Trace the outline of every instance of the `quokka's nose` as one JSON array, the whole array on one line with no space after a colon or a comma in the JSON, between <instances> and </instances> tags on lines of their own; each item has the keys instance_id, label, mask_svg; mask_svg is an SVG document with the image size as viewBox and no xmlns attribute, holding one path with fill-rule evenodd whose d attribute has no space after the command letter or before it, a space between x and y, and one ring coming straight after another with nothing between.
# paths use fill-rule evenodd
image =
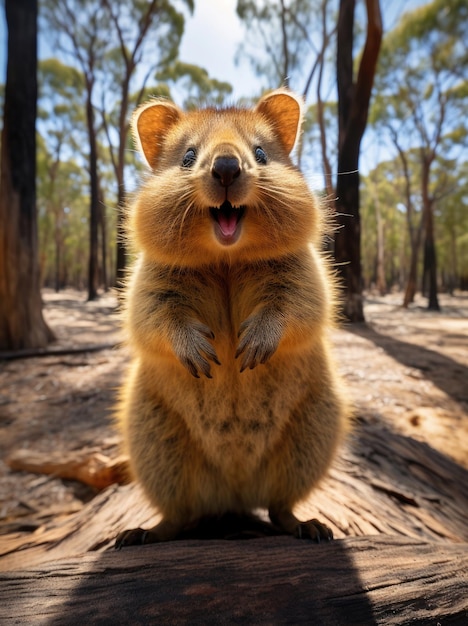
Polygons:
<instances>
[{"instance_id":1,"label":"quokka's nose","mask_svg":"<svg viewBox=\"0 0 468 626\"><path fill-rule=\"evenodd\" d=\"M213 163L211 172L213 177L217 179L223 187L229 187L240 174L241 170L239 161L236 157L222 156L216 158Z\"/></svg>"}]
</instances>

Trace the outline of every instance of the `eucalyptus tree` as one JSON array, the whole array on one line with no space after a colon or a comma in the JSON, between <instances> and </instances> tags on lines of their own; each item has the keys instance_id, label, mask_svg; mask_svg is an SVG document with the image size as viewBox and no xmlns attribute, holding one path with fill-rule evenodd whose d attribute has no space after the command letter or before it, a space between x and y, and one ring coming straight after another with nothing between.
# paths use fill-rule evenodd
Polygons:
<instances>
[{"instance_id":1,"label":"eucalyptus tree","mask_svg":"<svg viewBox=\"0 0 468 626\"><path fill-rule=\"evenodd\" d=\"M163 0L126 0L119 2L104 0L101 3L105 11L111 35L111 45L105 57L101 75L101 103L100 108L117 185L118 222L117 243L117 261L116 274L118 282L123 278L125 265L125 247L123 233L123 221L126 198L125 167L127 161L126 154L129 148L128 135L128 119L130 106L137 106L143 97L148 82L158 71L162 71L177 59L179 47L184 30L184 15L181 9L185 8L192 12L194 7L193 0L182 0L178 2Z\"/></svg>"},{"instance_id":2,"label":"eucalyptus tree","mask_svg":"<svg viewBox=\"0 0 468 626\"><path fill-rule=\"evenodd\" d=\"M361 201L363 282L365 289L375 287L382 296L394 287L401 288L405 281L409 251L408 238L404 236L405 232L405 213L402 200L405 193L406 182L397 157L387 161L381 161L365 176L361 176Z\"/></svg>"},{"instance_id":3,"label":"eucalyptus tree","mask_svg":"<svg viewBox=\"0 0 468 626\"><path fill-rule=\"evenodd\" d=\"M36 138L35 129L37 109L37 2L33 0L4 0L8 34L6 81L4 99L3 127L1 141L0 228L0 350L44 347L54 337L43 318L39 279L36 203Z\"/></svg>"},{"instance_id":4,"label":"eucalyptus tree","mask_svg":"<svg viewBox=\"0 0 468 626\"><path fill-rule=\"evenodd\" d=\"M99 276L98 259L98 234L100 219L100 209L97 129L95 108L98 74L109 46L108 31L109 21L107 12L103 3L96 0L44 0L42 4L42 15L48 26L53 28L56 34L57 47L67 56L67 60L76 64L83 76L84 90L84 104L88 143L88 167L90 191L89 230L88 300L93 300L97 297Z\"/></svg>"},{"instance_id":5,"label":"eucalyptus tree","mask_svg":"<svg viewBox=\"0 0 468 626\"><path fill-rule=\"evenodd\" d=\"M84 183L82 174L86 164L86 157L81 147L86 144L86 128L84 112L80 102L84 86L82 74L75 68L64 64L57 59L52 58L39 62L39 100L38 125L39 139L37 153L38 175L37 180L38 188L39 232L41 253L49 248L48 243L50 235L54 243L54 285L57 292L63 284L64 265L64 229L69 217L66 213L75 195L76 175L80 174L80 188ZM47 255L41 254L42 275L45 271ZM85 190L81 187L80 194L82 199Z\"/></svg>"},{"instance_id":6,"label":"eucalyptus tree","mask_svg":"<svg viewBox=\"0 0 468 626\"><path fill-rule=\"evenodd\" d=\"M334 86L327 68L336 49L336 0L237 0L237 14L246 26L246 37L238 52L238 60L246 57L262 82L260 88L289 87L302 94L305 101L315 98L313 115L319 131L318 144L321 155L321 162L327 196L331 198L334 196L330 158L329 124L327 118L329 103L324 100L323 91L329 96ZM297 159L300 165L304 154L304 145L299 143ZM310 143L308 132L304 132L304 141Z\"/></svg>"},{"instance_id":7,"label":"eucalyptus tree","mask_svg":"<svg viewBox=\"0 0 468 626\"><path fill-rule=\"evenodd\" d=\"M270 87L284 84L302 92L306 99L313 83L316 87L316 114L320 132L320 144L327 197L335 198L334 207L338 228L335 235L334 252L338 270L344 290L343 313L349 321L363 321L359 205L359 177L358 173L360 145L366 127L369 104L382 32L379 0L365 0L367 27L363 49L359 59L354 58L358 39L355 27L356 0L339 0L338 21L331 19L337 3L326 0L264 0L258 3L251 0L238 0L237 9L251 36L244 45L241 54L247 54L257 73L264 77ZM338 96L338 127L336 194L333 189L326 123L325 104L322 98L323 81L325 74L335 76ZM336 64L334 71L326 70L327 54L332 44L336 44ZM255 43L258 52L249 52Z\"/></svg>"},{"instance_id":8,"label":"eucalyptus tree","mask_svg":"<svg viewBox=\"0 0 468 626\"><path fill-rule=\"evenodd\" d=\"M359 160L361 143L367 124L371 96L382 36L382 21L379 0L366 0L367 26L364 47L357 63L355 57L355 30L354 21L356 5L355 0L340 0L338 27L337 61L336 66L337 75L339 131L338 136L338 163L336 183L336 212L338 228L335 233L334 255L340 278L344 287L343 313L350 322L360 322L364 320L362 289L361 247L359 180Z\"/></svg>"},{"instance_id":9,"label":"eucalyptus tree","mask_svg":"<svg viewBox=\"0 0 468 626\"><path fill-rule=\"evenodd\" d=\"M85 270L87 254L87 243L89 190L86 174L81 161L69 155L62 154L58 161L55 154L51 153L47 144L42 135L38 135L37 150L37 198L41 286L52 286L57 291L69 285L82 289L87 283Z\"/></svg>"},{"instance_id":10,"label":"eucalyptus tree","mask_svg":"<svg viewBox=\"0 0 468 626\"><path fill-rule=\"evenodd\" d=\"M433 171L433 184L437 191L435 207L435 226L437 234L437 255L440 272L441 282L444 288L451 293L456 289L466 289L468 285L468 159L448 159L444 157L439 157Z\"/></svg>"},{"instance_id":11,"label":"eucalyptus tree","mask_svg":"<svg viewBox=\"0 0 468 626\"><path fill-rule=\"evenodd\" d=\"M433 1L405 14L384 42L377 79L377 96L373 116L376 123L386 130L401 161L401 166L409 184L418 185L422 210L418 227L409 219L408 223L412 245L412 261L404 298L405 307L412 301L416 292L418 260L422 243L424 243L423 281L428 287L428 308L438 310L437 283L437 266L434 217L438 196L444 191L437 185L443 180L433 178L438 157L442 155L457 159L467 152L464 143L466 136L465 120L468 109L468 50L463 44L468 26L468 5L466 0L455 0L448 5L442 0ZM409 150L416 150L419 156L419 167L413 173L408 166L408 154ZM406 208L411 213L411 204Z\"/></svg>"}]
</instances>

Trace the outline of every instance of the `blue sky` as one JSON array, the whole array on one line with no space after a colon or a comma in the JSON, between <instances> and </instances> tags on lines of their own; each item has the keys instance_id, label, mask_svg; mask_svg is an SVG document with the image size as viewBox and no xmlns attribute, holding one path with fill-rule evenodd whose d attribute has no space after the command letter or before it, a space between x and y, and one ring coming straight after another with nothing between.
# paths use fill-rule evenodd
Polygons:
<instances>
[{"instance_id":1,"label":"blue sky","mask_svg":"<svg viewBox=\"0 0 468 626\"><path fill-rule=\"evenodd\" d=\"M236 0L195 0L195 14L191 17L187 17L185 32L180 51L180 58L184 61L199 65L207 69L211 77L230 82L234 88L234 99L243 96L258 92L258 80L253 74L247 61L243 61L239 67L235 65L234 58L239 44L245 36L245 32L235 12ZM397 17L404 11L424 3L424 0L393 0L389 2L382 0L381 5L384 12L384 25L387 29L393 26ZM1 11L0 20L0 81L4 82L5 71L6 31L3 11ZM46 38L40 40L39 55L44 58L53 54L45 46Z\"/></svg>"},{"instance_id":2,"label":"blue sky","mask_svg":"<svg viewBox=\"0 0 468 626\"><path fill-rule=\"evenodd\" d=\"M184 61L199 65L207 69L210 75L220 80L230 82L234 88L234 99L258 91L256 87L258 82L245 61L239 68L234 63L234 58L238 45L244 34L243 28L235 13L236 0L195 0L195 11L193 16L187 16L184 36L180 52L180 58ZM0 10L0 82L4 82L5 72L7 39L4 12ZM47 48L46 38L39 38L39 54L42 59L53 55L53 51Z\"/></svg>"}]
</instances>

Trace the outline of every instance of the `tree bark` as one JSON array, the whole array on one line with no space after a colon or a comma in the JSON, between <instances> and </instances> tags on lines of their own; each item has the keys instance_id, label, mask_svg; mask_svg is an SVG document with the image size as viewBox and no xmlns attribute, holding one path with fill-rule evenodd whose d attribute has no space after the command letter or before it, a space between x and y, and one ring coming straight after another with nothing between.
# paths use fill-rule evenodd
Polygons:
<instances>
[{"instance_id":1,"label":"tree bark","mask_svg":"<svg viewBox=\"0 0 468 626\"><path fill-rule=\"evenodd\" d=\"M140 29L133 48L129 51L124 29L119 21L118 15L113 11L112 4L109 0L104 0L104 5L108 8L110 19L113 23L118 37L123 66L123 77L120 85L121 99L119 113L119 141L116 159L112 147L112 143L108 134L110 154L117 181L117 229L116 252L116 263L115 284L120 288L124 282L127 256L125 225L126 192L124 172L125 164L125 156L128 132L128 117L130 82L138 63L138 59L141 48L155 17L160 9L156 0L149 2L139 22ZM149 71L141 84L140 97L151 73Z\"/></svg>"},{"instance_id":2,"label":"tree bark","mask_svg":"<svg viewBox=\"0 0 468 626\"><path fill-rule=\"evenodd\" d=\"M104 196L101 185L99 185L99 219L101 234L101 282L106 293L109 289L109 283L107 267L108 266L107 261L107 221L106 208L104 198Z\"/></svg>"},{"instance_id":3,"label":"tree bark","mask_svg":"<svg viewBox=\"0 0 468 626\"><path fill-rule=\"evenodd\" d=\"M344 291L343 314L351 322L364 322L362 288L360 205L359 190L359 156L361 140L366 127L371 93L382 36L382 27L379 0L366 0L368 22L366 42L359 67L357 82L353 81L353 36L355 0L341 0L338 21L337 74L339 123L336 217L338 227L335 236L335 258Z\"/></svg>"},{"instance_id":4,"label":"tree bark","mask_svg":"<svg viewBox=\"0 0 468 626\"><path fill-rule=\"evenodd\" d=\"M398 141L398 134L389 127L392 134L392 138L398 152L403 168L405 183L406 213L406 218L411 249L410 256L410 266L402 305L405 309L413 302L417 288L417 274L419 253L421 244L423 223L423 214L417 227L413 224L414 209L411 190L411 176L407 157L405 152L400 145Z\"/></svg>"},{"instance_id":5,"label":"tree bark","mask_svg":"<svg viewBox=\"0 0 468 626\"><path fill-rule=\"evenodd\" d=\"M422 193L424 224L424 236L425 234L424 247L423 282L423 293L427 294L428 300L428 310L440 311L437 293L437 262L434 235L433 200L429 193L429 186L430 168L433 158L422 159Z\"/></svg>"},{"instance_id":6,"label":"tree bark","mask_svg":"<svg viewBox=\"0 0 468 626\"><path fill-rule=\"evenodd\" d=\"M119 116L119 141L117 162L115 164L115 171L117 182L117 229L116 252L116 286L121 287L125 279L126 259L127 254L125 226L126 191L124 174L125 164L125 154L128 131L128 123L127 119L128 115L130 79L135 67L132 63L126 61L125 69L126 73L121 86L121 102Z\"/></svg>"},{"instance_id":7,"label":"tree bark","mask_svg":"<svg viewBox=\"0 0 468 626\"><path fill-rule=\"evenodd\" d=\"M406 309L414 300L417 288L417 270L419 253L422 235L422 219L421 222L413 237L410 230L411 255L409 272L404 295L404 298L402 306Z\"/></svg>"},{"instance_id":8,"label":"tree bark","mask_svg":"<svg viewBox=\"0 0 468 626\"><path fill-rule=\"evenodd\" d=\"M375 209L376 207L377 233L377 261L376 274L377 288L381 297L387 293L387 285L385 271L385 241L384 222L381 211L380 204L376 193Z\"/></svg>"},{"instance_id":9,"label":"tree bark","mask_svg":"<svg viewBox=\"0 0 468 626\"><path fill-rule=\"evenodd\" d=\"M45 346L53 339L53 335L43 319L39 274L36 202L36 142L35 129L37 105L37 0L6 0L5 5L8 34L8 55L1 154L0 217L0 349L40 348Z\"/></svg>"},{"instance_id":10,"label":"tree bark","mask_svg":"<svg viewBox=\"0 0 468 626\"><path fill-rule=\"evenodd\" d=\"M89 233L90 239L89 255L88 278L88 301L96 300L98 287L98 240L99 218L100 207L99 202L99 185L98 181L97 148L96 133L94 119L94 111L92 103L93 78L87 80L87 88L86 117L90 150L89 157L90 191L90 229Z\"/></svg>"}]
</instances>

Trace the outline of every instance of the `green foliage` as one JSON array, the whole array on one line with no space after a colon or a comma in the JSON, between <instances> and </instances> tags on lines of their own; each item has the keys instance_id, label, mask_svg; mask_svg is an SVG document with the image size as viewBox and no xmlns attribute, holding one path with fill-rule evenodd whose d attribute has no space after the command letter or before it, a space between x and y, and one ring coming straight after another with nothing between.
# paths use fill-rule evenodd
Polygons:
<instances>
[{"instance_id":1,"label":"green foliage","mask_svg":"<svg viewBox=\"0 0 468 626\"><path fill-rule=\"evenodd\" d=\"M468 88L468 48L462 44L468 28L468 3L464 0L456 0L449 6L440 0L433 1L405 14L395 29L385 37L379 62L379 69L376 82L378 96L373 114L373 121L389 119L403 120L417 109L422 122L430 121L430 110L441 103L461 104L466 100Z\"/></svg>"},{"instance_id":2,"label":"green foliage","mask_svg":"<svg viewBox=\"0 0 468 626\"><path fill-rule=\"evenodd\" d=\"M416 210L411 227L416 228L415 220L420 221L418 210L425 198L426 206L435 216L435 231L441 283L446 284L449 276L453 285L460 276L460 254L461 228L466 227L466 220L453 206L463 207L464 203L460 197L460 173L466 166L466 151L467 131L465 121L468 111L468 50L463 43L468 29L468 3L464 0L457 0L449 4L440 0L433 0L403 15L396 27L385 37L379 64L379 69L376 79L376 92L370 118L375 130L387 138L389 145L394 147L396 158L393 165L400 167L400 176L403 181L405 161L408 166L409 182L413 191L413 203ZM383 179L379 177L379 186L384 184Z\"/></svg>"},{"instance_id":3,"label":"green foliage","mask_svg":"<svg viewBox=\"0 0 468 626\"><path fill-rule=\"evenodd\" d=\"M87 177L81 166L74 159L59 162L48 152L45 141L39 135L37 144L38 148L37 161L37 196L41 283L59 288L69 284L69 271L73 272L74 284L82 287L86 286L87 257L86 253L87 245L88 208Z\"/></svg>"},{"instance_id":4,"label":"green foliage","mask_svg":"<svg viewBox=\"0 0 468 626\"><path fill-rule=\"evenodd\" d=\"M291 0L287 3L276 0L237 0L237 14L246 26L247 35L239 50L238 59L246 58L260 79L265 81L262 87L276 88L286 83L299 92L303 91L303 84L307 83L309 73L319 53L319 46L323 36L321 17L323 12L331 18L335 3L324 0Z\"/></svg>"},{"instance_id":5,"label":"green foliage","mask_svg":"<svg viewBox=\"0 0 468 626\"><path fill-rule=\"evenodd\" d=\"M444 192L439 194L437 201L435 214L438 237L438 254L440 266L440 272L448 288L456 287L461 278L466 281L468 277L468 161L439 159L435 171L435 176L443 181L438 183L438 188L443 187Z\"/></svg>"},{"instance_id":6,"label":"green foliage","mask_svg":"<svg viewBox=\"0 0 468 626\"><path fill-rule=\"evenodd\" d=\"M362 232L362 261L364 282L367 289L375 287L377 280L377 241L378 233L377 210L383 223L384 245L384 270L386 283L389 288L403 288L409 255L409 243L408 238L405 234L406 228L406 208L403 201L404 195L404 183L397 160L380 163L367 177L362 177L361 208Z\"/></svg>"},{"instance_id":7,"label":"green foliage","mask_svg":"<svg viewBox=\"0 0 468 626\"><path fill-rule=\"evenodd\" d=\"M129 112L150 94L171 97L169 84L182 93L187 104L200 100L221 103L231 89L229 84L210 78L204 69L178 61L178 51L184 28L186 15L194 10L194 0L123 0L117 3L106 0L42 0L40 14L41 34L52 40L57 52L55 58L41 61L39 70L38 151L38 200L42 279L48 284L86 287L90 198L89 185L89 118L85 117L86 95L91 98L97 144L100 205L100 239L106 238L108 260L100 259L101 271L111 258L114 267L116 252L117 192L121 203L126 185L134 187L139 167L128 131ZM166 76L155 85L146 85L155 75Z\"/></svg>"},{"instance_id":8,"label":"green foliage","mask_svg":"<svg viewBox=\"0 0 468 626\"><path fill-rule=\"evenodd\" d=\"M362 232L362 260L364 280L366 288L372 288L376 283L377 241L377 202L384 224L385 246L385 276L389 287L403 288L407 277L411 246L407 231L407 208L405 198L405 181L401 171L401 163L397 157L390 161L379 163L369 175L362 177L361 206ZM458 159L449 159L439 158L434 168L430 191L435 203L437 254L439 269L439 282L445 289L452 289L468 278L468 173L468 162ZM412 199L415 211L412 227L416 228L421 218L421 205L420 190L418 185L421 170L419 160L419 150L412 150L408 155L411 177L415 182ZM422 263L420 258L419 273L422 269Z\"/></svg>"},{"instance_id":9,"label":"green foliage","mask_svg":"<svg viewBox=\"0 0 468 626\"><path fill-rule=\"evenodd\" d=\"M41 0L42 36L54 37L57 58L42 60L39 67L38 172L38 203L42 277L50 285L66 283L84 287L87 279L88 215L88 155L84 110L85 84L91 77L89 64L71 53L63 33L68 28L84 53L93 44L94 107L99 150L99 177L106 210L109 257L115 256L116 176L112 163L121 139L120 126L123 118L126 132L130 111L150 96L172 97L187 107L223 104L232 92L229 83L213 79L206 70L177 58L186 15L193 10L193 0L159 1ZM404 15L384 40L370 120L380 140L388 138L386 160L362 178L361 210L362 230L362 257L366 286L376 282L377 236L377 214L383 222L385 275L388 285L403 286L410 254L404 172L394 138L408 160L413 210L412 229L420 222L422 157L434 152L428 191L433 202L440 274L446 285L468 275L468 181L467 167L468 49L464 43L468 29L468 4L466 0L433 0ZM237 13L246 26L246 36L239 56L247 58L259 75L259 90L279 86L287 75L291 87L301 92L320 50L323 32L320 20L325 7L330 38L325 67L326 84L334 77L334 32L337 2L320 0L237 0ZM317 178L321 172L320 141L316 103L307 108L302 147L302 166L309 178ZM336 145L337 112L333 88L325 88L324 117L329 150ZM140 169L130 136L124 135L125 185L134 188ZM151 6L155 12L145 40L136 47L144 18ZM135 64L128 82L128 102L124 102L123 91L128 61ZM363 31L358 7L355 24L357 48ZM120 39L113 19L121 25ZM61 258L57 273L57 253Z\"/></svg>"},{"instance_id":10,"label":"green foliage","mask_svg":"<svg viewBox=\"0 0 468 626\"><path fill-rule=\"evenodd\" d=\"M83 86L83 76L76 68L66 65L57 59L52 58L39 62L38 82L39 86L38 116L39 120L38 126L51 151L59 151L65 147L72 151L79 150L79 146L83 144L83 136L86 131L85 126L85 121L82 103Z\"/></svg>"}]
</instances>

